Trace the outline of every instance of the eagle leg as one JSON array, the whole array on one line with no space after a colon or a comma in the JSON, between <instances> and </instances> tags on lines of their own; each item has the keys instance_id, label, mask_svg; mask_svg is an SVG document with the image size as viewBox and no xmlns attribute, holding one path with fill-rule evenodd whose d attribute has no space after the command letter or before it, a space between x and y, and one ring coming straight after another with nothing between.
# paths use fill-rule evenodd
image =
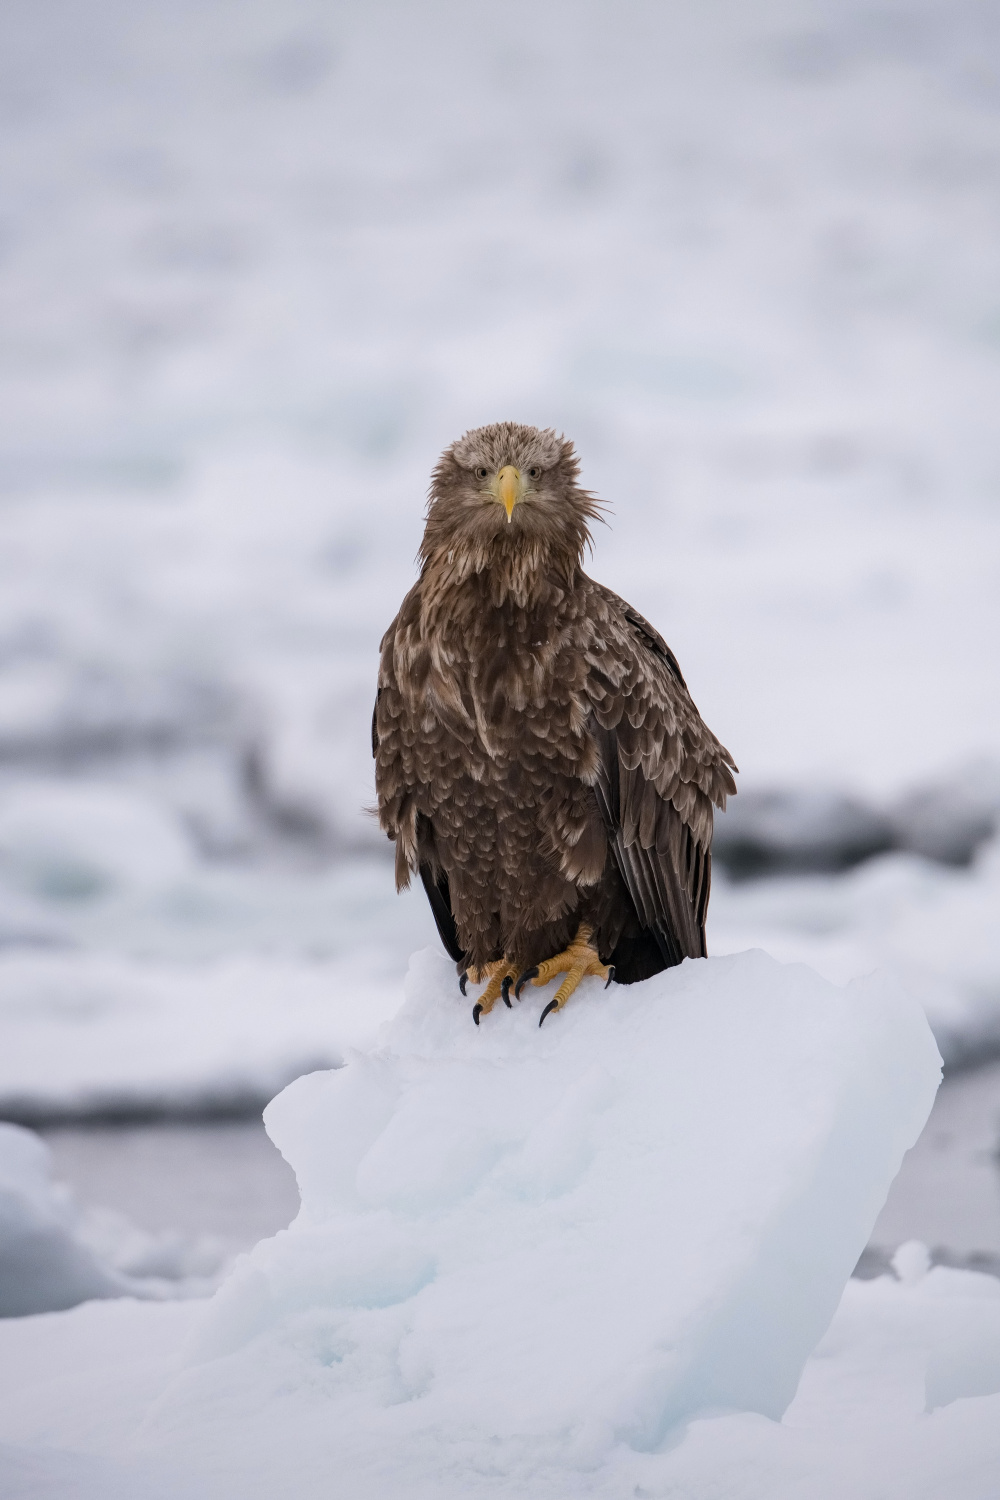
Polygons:
<instances>
[{"instance_id":1,"label":"eagle leg","mask_svg":"<svg viewBox=\"0 0 1000 1500\"><path fill-rule=\"evenodd\" d=\"M520 975L515 986L515 996L519 996L522 986L529 981L537 987L548 983L558 974L566 974L554 997L546 1006L541 1015L539 1027L552 1011L561 1008L574 992L582 978L589 975L605 978L607 988L614 977L614 967L601 963L598 952L591 942L593 929L585 924L581 924L573 941L566 950Z\"/></svg>"},{"instance_id":2,"label":"eagle leg","mask_svg":"<svg viewBox=\"0 0 1000 1500\"><path fill-rule=\"evenodd\" d=\"M478 967L472 966L461 976L460 986L464 995L466 978L475 984L487 981L486 988L473 1008L473 1019L477 1027L481 1016L490 1012L498 998L502 998L506 1006L510 1008L509 992L519 970L507 960L503 958Z\"/></svg>"}]
</instances>

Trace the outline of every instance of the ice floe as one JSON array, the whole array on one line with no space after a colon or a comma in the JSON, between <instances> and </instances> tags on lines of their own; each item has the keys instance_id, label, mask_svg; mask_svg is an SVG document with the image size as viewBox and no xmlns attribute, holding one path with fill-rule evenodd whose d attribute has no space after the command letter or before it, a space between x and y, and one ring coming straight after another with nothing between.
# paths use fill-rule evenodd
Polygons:
<instances>
[{"instance_id":1,"label":"ice floe","mask_svg":"<svg viewBox=\"0 0 1000 1500\"><path fill-rule=\"evenodd\" d=\"M303 1208L292 1226L242 1258L212 1303L168 1307L119 1302L0 1325L0 1433L11 1474L41 1476L78 1453L78 1492L87 1499L123 1463L170 1494L268 1498L285 1493L440 1497L723 1493L736 1497L834 1497L878 1487L886 1496L980 1500L1000 1458L1000 1282L936 1267L920 1245L900 1247L892 1276L844 1285L904 1150L920 1130L937 1086L939 1059L918 1005L877 980L841 988L757 953L687 964L643 985L606 993L590 984L540 1032L531 999L472 1028L447 961L430 952L415 958L402 1011L341 1069L298 1079L268 1109L268 1128L298 1173Z\"/></svg>"},{"instance_id":2,"label":"ice floe","mask_svg":"<svg viewBox=\"0 0 1000 1500\"><path fill-rule=\"evenodd\" d=\"M471 1029L448 962L428 953L413 960L405 1005L372 1052L351 1058L341 1071L301 1078L269 1106L264 1123L298 1176L303 1209L291 1229L254 1251L219 1296L203 1335L203 1350L223 1354L262 1337L280 1341L311 1311L342 1352L337 1364L345 1402L379 1409L399 1401L443 1436L475 1431L485 1444L510 1444L515 1465L527 1447L564 1456L615 1441L654 1447L680 1418L704 1407L745 1407L778 1417L792 1397L805 1359L826 1326L902 1158L926 1119L939 1079L939 1058L919 1007L877 984L838 990L801 967L782 967L761 953L695 963L603 997L595 984L542 1032L530 999Z\"/></svg>"}]
</instances>

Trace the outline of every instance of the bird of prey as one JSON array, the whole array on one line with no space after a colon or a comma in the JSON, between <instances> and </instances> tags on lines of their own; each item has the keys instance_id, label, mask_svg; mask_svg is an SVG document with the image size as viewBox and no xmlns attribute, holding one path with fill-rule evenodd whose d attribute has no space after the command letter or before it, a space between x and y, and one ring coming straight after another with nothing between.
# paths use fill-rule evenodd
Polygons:
<instances>
[{"instance_id":1,"label":"bird of prey","mask_svg":"<svg viewBox=\"0 0 1000 1500\"><path fill-rule=\"evenodd\" d=\"M380 825L395 844L397 889L419 872L443 943L466 983L486 984L472 1011L476 1025L498 1000L565 975L539 1020L563 1006L585 974L628 984L705 953L713 813L735 790L734 761L700 718L671 649L639 612L583 571L581 563L600 506L579 484L579 465L572 443L554 432L503 421L468 432L445 451L433 472L417 580L383 638L372 733Z\"/></svg>"}]
</instances>

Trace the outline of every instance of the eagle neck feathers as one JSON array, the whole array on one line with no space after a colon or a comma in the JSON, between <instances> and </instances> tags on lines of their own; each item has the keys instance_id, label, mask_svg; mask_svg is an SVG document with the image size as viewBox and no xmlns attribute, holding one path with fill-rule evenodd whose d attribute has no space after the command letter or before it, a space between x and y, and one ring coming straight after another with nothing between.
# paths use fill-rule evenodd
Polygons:
<instances>
[{"instance_id":1,"label":"eagle neck feathers","mask_svg":"<svg viewBox=\"0 0 1000 1500\"><path fill-rule=\"evenodd\" d=\"M512 547L499 544L437 548L425 558L419 583L422 633L428 636L447 621L463 615L471 607L527 611L547 605L551 608L573 591L580 574L580 552L574 556L535 542Z\"/></svg>"}]
</instances>

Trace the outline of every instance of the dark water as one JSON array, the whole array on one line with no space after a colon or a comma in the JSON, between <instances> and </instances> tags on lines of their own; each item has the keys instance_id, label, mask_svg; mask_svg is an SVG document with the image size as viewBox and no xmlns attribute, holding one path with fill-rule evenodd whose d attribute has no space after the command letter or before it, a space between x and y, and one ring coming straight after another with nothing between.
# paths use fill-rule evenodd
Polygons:
<instances>
[{"instance_id":1,"label":"dark water","mask_svg":"<svg viewBox=\"0 0 1000 1500\"><path fill-rule=\"evenodd\" d=\"M926 1128L906 1158L872 1234L872 1244L891 1249L908 1239L918 1239L947 1258L974 1260L979 1254L988 1258L990 1268L1000 1272L1000 1061L954 1075L943 1082Z\"/></svg>"},{"instance_id":2,"label":"dark water","mask_svg":"<svg viewBox=\"0 0 1000 1500\"><path fill-rule=\"evenodd\" d=\"M187 1234L212 1233L233 1250L243 1250L287 1225L298 1211L299 1199L294 1174L267 1136L260 1119L234 1122L158 1123L129 1126L62 1127L43 1132L52 1151L55 1176L70 1184L80 1205L115 1209L148 1231L179 1230Z\"/></svg>"}]
</instances>

